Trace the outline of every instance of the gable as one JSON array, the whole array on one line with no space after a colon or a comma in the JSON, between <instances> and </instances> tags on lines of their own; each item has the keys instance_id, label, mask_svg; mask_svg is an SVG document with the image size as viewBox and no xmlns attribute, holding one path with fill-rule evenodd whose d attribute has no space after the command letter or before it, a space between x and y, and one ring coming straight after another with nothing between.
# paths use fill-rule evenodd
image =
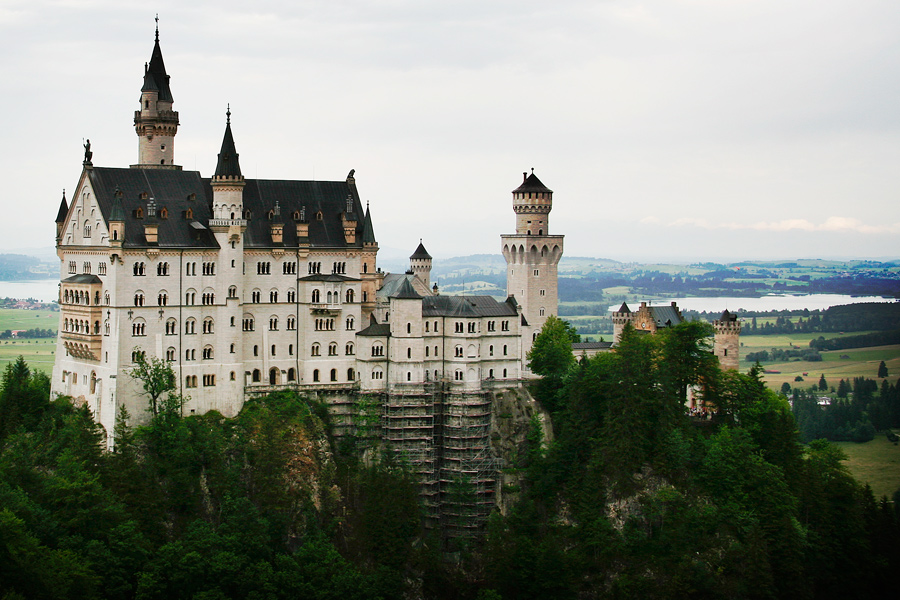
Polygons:
<instances>
[{"instance_id":1,"label":"gable","mask_svg":"<svg viewBox=\"0 0 900 600\"><path fill-rule=\"evenodd\" d=\"M70 204L61 238L61 244L68 246L107 246L109 239L109 230L94 189L89 179L83 172L80 183Z\"/></svg>"}]
</instances>

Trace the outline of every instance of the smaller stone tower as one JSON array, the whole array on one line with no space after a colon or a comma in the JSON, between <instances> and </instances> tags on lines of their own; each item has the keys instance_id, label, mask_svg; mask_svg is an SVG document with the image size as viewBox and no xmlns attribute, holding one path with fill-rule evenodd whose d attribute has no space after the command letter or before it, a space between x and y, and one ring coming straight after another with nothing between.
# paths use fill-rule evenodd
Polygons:
<instances>
[{"instance_id":1,"label":"smaller stone tower","mask_svg":"<svg viewBox=\"0 0 900 600\"><path fill-rule=\"evenodd\" d=\"M420 243L415 251L410 257L410 270L420 278L424 283L426 288L430 286L430 274L432 267L432 256L426 250L420 238Z\"/></svg>"},{"instance_id":2,"label":"smaller stone tower","mask_svg":"<svg viewBox=\"0 0 900 600\"><path fill-rule=\"evenodd\" d=\"M173 110L173 99L159 43L159 32L157 23L155 43L150 62L145 65L144 81L141 92L140 109L135 111L134 122L136 133L139 139L139 148L138 163L130 166L134 168L182 169L174 163L174 140L179 123L178 112Z\"/></svg>"},{"instance_id":3,"label":"smaller stone tower","mask_svg":"<svg viewBox=\"0 0 900 600\"><path fill-rule=\"evenodd\" d=\"M616 311L612 313L612 319L614 327L613 340L613 344L617 344L620 340L624 327L628 323L632 321L633 317L633 313L624 301L620 308Z\"/></svg>"},{"instance_id":4,"label":"smaller stone tower","mask_svg":"<svg viewBox=\"0 0 900 600\"><path fill-rule=\"evenodd\" d=\"M714 345L714 353L718 358L723 371L731 369L737 370L739 367L739 356L740 346L739 337L741 329L741 324L736 315L732 314L726 309L722 314L719 320L713 322L715 330Z\"/></svg>"}]
</instances>

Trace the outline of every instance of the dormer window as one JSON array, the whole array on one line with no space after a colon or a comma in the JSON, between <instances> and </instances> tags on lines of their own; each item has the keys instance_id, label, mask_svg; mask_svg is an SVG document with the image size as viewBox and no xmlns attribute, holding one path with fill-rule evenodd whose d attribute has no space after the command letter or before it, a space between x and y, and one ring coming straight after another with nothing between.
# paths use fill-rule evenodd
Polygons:
<instances>
[{"instance_id":1,"label":"dormer window","mask_svg":"<svg viewBox=\"0 0 900 600\"><path fill-rule=\"evenodd\" d=\"M167 208L164 207L160 209L159 214L160 218L163 219L167 219L168 217L168 213Z\"/></svg>"},{"instance_id":2,"label":"dormer window","mask_svg":"<svg viewBox=\"0 0 900 600\"><path fill-rule=\"evenodd\" d=\"M192 193L188 195L187 198L188 201L192 201L196 199L196 193Z\"/></svg>"},{"instance_id":3,"label":"dormer window","mask_svg":"<svg viewBox=\"0 0 900 600\"><path fill-rule=\"evenodd\" d=\"M319 221L322 221L323 219L323 213L320 211L318 211L316 215L316 219Z\"/></svg>"},{"instance_id":4,"label":"dormer window","mask_svg":"<svg viewBox=\"0 0 900 600\"><path fill-rule=\"evenodd\" d=\"M147 192L142 192L141 194L140 192L139 198L142 200L147 200L148 198L149 197Z\"/></svg>"},{"instance_id":5,"label":"dormer window","mask_svg":"<svg viewBox=\"0 0 900 600\"><path fill-rule=\"evenodd\" d=\"M137 219L142 219L143 217L143 210L140 206L135 210L134 214Z\"/></svg>"},{"instance_id":6,"label":"dormer window","mask_svg":"<svg viewBox=\"0 0 900 600\"><path fill-rule=\"evenodd\" d=\"M185 212L186 219L193 219L193 210L189 208Z\"/></svg>"}]
</instances>

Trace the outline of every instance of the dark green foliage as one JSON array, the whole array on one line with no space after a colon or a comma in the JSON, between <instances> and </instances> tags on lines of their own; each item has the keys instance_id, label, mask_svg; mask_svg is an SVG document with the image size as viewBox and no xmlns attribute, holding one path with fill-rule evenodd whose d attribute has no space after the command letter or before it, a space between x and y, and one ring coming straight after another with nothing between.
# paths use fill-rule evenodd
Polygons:
<instances>
[{"instance_id":1,"label":"dark green foliage","mask_svg":"<svg viewBox=\"0 0 900 600\"><path fill-rule=\"evenodd\" d=\"M35 427L49 406L50 382L46 374L40 371L32 373L21 355L16 361L7 365L3 375L0 391L0 443L19 428L31 429Z\"/></svg>"},{"instance_id":2,"label":"dark green foliage","mask_svg":"<svg viewBox=\"0 0 900 600\"><path fill-rule=\"evenodd\" d=\"M87 408L29 393L43 384L19 365L7 370L3 391L4 407L29 407L0 444L0 598L224 599L303 598L342 600L415 597L442 599L709 598L850 598L893 597L900 560L898 511L850 478L839 451L820 439L802 447L799 439L828 424L814 391L792 390L796 422L785 397L766 389L758 371L722 373L709 357L703 328L685 325L651 337L626 328L617 350L579 363L559 362L552 437L534 416L517 460L507 468L521 477L519 498L506 515L492 514L484 540L452 543L422 529L416 476L387 448L368 447L370 460L331 454L323 406L286 392L247 402L239 416L229 420L216 413L182 418L179 397L163 395L148 425L130 428L124 411L118 415L115 451L103 452L105 438ZM852 418L895 419L897 386L860 379L847 384L852 398L834 407ZM472 487L464 480L442 483L442 498L465 507ZM692 420L684 413L686 395L717 407L714 420Z\"/></svg>"},{"instance_id":3,"label":"dark green foliage","mask_svg":"<svg viewBox=\"0 0 900 600\"><path fill-rule=\"evenodd\" d=\"M543 377L538 385L537 396L552 413L559 409L557 396L568 373L576 361L572 352L572 344L580 340L578 333L571 324L550 314L528 353L529 368L535 373Z\"/></svg>"},{"instance_id":4,"label":"dark green foliage","mask_svg":"<svg viewBox=\"0 0 900 600\"><path fill-rule=\"evenodd\" d=\"M888 377L888 370L886 364L882 359L878 367L877 378L884 378Z\"/></svg>"}]
</instances>

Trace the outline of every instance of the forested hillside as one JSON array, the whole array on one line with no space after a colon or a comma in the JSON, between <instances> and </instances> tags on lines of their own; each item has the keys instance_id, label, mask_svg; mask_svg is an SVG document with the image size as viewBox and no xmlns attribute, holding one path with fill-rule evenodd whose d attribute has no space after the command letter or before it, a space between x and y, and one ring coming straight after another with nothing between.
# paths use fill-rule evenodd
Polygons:
<instances>
[{"instance_id":1,"label":"forested hillside","mask_svg":"<svg viewBox=\"0 0 900 600\"><path fill-rule=\"evenodd\" d=\"M420 527L416 482L386 447L372 463L357 460L368 439L333 442L324 406L289 393L248 402L239 416L229 420L216 413L182 418L178 396L163 398L148 425L131 429L119 423L114 452L101 451L102 434L87 411L65 399L48 402L49 381L20 361L7 368L0 393L0 598L439 598L443 599L608 598L890 598L900 566L898 517L893 504L875 498L848 475L839 450L820 440L803 446L787 399L766 389L757 374L722 373L707 348L708 325L693 321L648 337L627 328L617 352L576 363L570 351L572 329L550 318L530 359L544 378L534 391L552 415L554 439L544 439L537 421L512 468L523 476L518 502L507 515L493 514L482 540L448 540ZM704 400L719 407L713 419L692 419L683 410L685 395L701 381Z\"/></svg>"}]
</instances>

